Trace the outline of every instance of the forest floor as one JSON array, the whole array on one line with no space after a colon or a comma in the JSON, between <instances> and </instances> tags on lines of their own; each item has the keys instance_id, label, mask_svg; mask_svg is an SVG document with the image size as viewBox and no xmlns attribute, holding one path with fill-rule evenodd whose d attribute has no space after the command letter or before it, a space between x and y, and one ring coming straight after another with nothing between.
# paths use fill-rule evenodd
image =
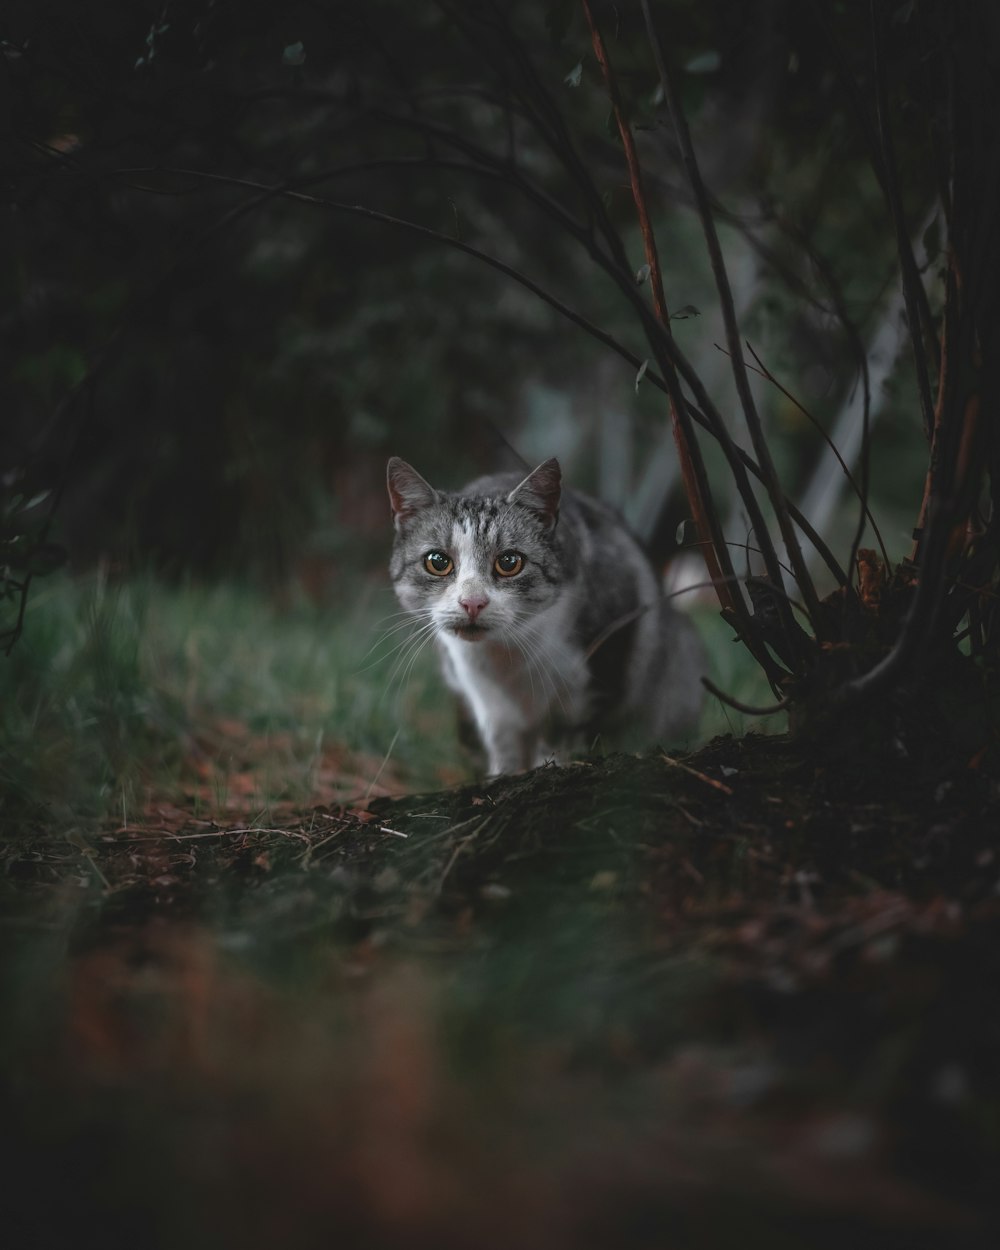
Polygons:
<instances>
[{"instance_id":1,"label":"forest floor","mask_svg":"<svg viewBox=\"0 0 1000 1250\"><path fill-rule=\"evenodd\" d=\"M964 1247L1000 1245L1000 787L971 767L952 771L811 751L782 737L718 738L692 756L609 757L433 793L270 812L266 823L152 796L143 817L96 835L38 833L7 842L2 882L3 1012L0 1138L4 1138L7 1246L319 1246L547 1247Z\"/></svg>"}]
</instances>

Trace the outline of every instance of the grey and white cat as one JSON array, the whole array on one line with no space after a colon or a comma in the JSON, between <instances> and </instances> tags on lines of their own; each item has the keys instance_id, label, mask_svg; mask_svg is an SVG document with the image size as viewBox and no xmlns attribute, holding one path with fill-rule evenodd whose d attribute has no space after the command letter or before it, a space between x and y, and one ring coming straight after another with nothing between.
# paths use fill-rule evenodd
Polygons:
<instances>
[{"instance_id":1,"label":"grey and white cat","mask_svg":"<svg viewBox=\"0 0 1000 1250\"><path fill-rule=\"evenodd\" d=\"M480 478L457 493L437 491L407 462L393 456L387 464L387 482L396 533L389 571L400 603L436 638L445 679L470 712L485 751L490 775L520 771L591 745L597 736L618 746L668 740L694 727L701 705L702 647L693 626L662 597L657 576L634 536L611 508L579 492L562 490L560 464L550 458L528 475L502 474Z\"/></svg>"}]
</instances>

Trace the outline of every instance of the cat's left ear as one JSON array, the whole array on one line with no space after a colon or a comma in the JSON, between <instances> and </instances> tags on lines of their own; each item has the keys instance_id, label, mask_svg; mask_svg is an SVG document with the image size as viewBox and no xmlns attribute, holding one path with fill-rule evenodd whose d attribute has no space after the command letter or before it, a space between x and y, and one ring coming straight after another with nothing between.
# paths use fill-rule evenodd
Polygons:
<instances>
[{"instance_id":1,"label":"cat's left ear","mask_svg":"<svg viewBox=\"0 0 1000 1250\"><path fill-rule=\"evenodd\" d=\"M557 459L551 458L541 464L508 495L507 502L527 508L536 514L547 528L553 527L558 519L561 490L561 470Z\"/></svg>"},{"instance_id":2,"label":"cat's left ear","mask_svg":"<svg viewBox=\"0 0 1000 1250\"><path fill-rule=\"evenodd\" d=\"M414 468L399 457L390 457L387 466L387 486L394 522L397 530L414 514L421 509L439 503L439 495Z\"/></svg>"}]
</instances>

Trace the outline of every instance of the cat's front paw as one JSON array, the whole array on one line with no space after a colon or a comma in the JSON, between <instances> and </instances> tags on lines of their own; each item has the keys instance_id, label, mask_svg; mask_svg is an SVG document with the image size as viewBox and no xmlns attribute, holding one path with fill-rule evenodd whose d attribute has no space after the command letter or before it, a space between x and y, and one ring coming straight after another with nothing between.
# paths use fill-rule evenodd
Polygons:
<instances>
[{"instance_id":1,"label":"cat's front paw","mask_svg":"<svg viewBox=\"0 0 1000 1250\"><path fill-rule=\"evenodd\" d=\"M514 775L526 772L533 766L531 761L525 753L515 753L497 754L489 753L487 778L492 780L502 776Z\"/></svg>"},{"instance_id":2,"label":"cat's front paw","mask_svg":"<svg viewBox=\"0 0 1000 1250\"><path fill-rule=\"evenodd\" d=\"M492 780L500 776L523 774L543 766L552 764L561 765L569 762L567 757L550 748L539 748L531 753L527 753L505 760L491 760L487 777Z\"/></svg>"},{"instance_id":3,"label":"cat's front paw","mask_svg":"<svg viewBox=\"0 0 1000 1250\"><path fill-rule=\"evenodd\" d=\"M496 780L505 776L511 776L523 773L529 770L529 766L522 761L506 764L494 761L489 764L488 770L486 776L487 780Z\"/></svg>"}]
</instances>

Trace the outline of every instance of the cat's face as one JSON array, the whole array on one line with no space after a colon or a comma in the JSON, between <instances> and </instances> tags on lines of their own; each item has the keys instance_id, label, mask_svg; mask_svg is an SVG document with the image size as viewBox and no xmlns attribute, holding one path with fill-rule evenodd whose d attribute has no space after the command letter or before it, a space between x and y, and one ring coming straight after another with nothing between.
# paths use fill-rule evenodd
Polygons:
<instances>
[{"instance_id":1,"label":"cat's face","mask_svg":"<svg viewBox=\"0 0 1000 1250\"><path fill-rule=\"evenodd\" d=\"M560 495L560 471L556 460L547 461L512 489L494 491L487 483L483 494L456 495L437 492L407 463L395 457L388 462L387 481L396 534L390 570L401 606L430 620L438 630L471 642L515 640L519 626L557 600L563 578L559 551L553 539Z\"/></svg>"}]
</instances>

